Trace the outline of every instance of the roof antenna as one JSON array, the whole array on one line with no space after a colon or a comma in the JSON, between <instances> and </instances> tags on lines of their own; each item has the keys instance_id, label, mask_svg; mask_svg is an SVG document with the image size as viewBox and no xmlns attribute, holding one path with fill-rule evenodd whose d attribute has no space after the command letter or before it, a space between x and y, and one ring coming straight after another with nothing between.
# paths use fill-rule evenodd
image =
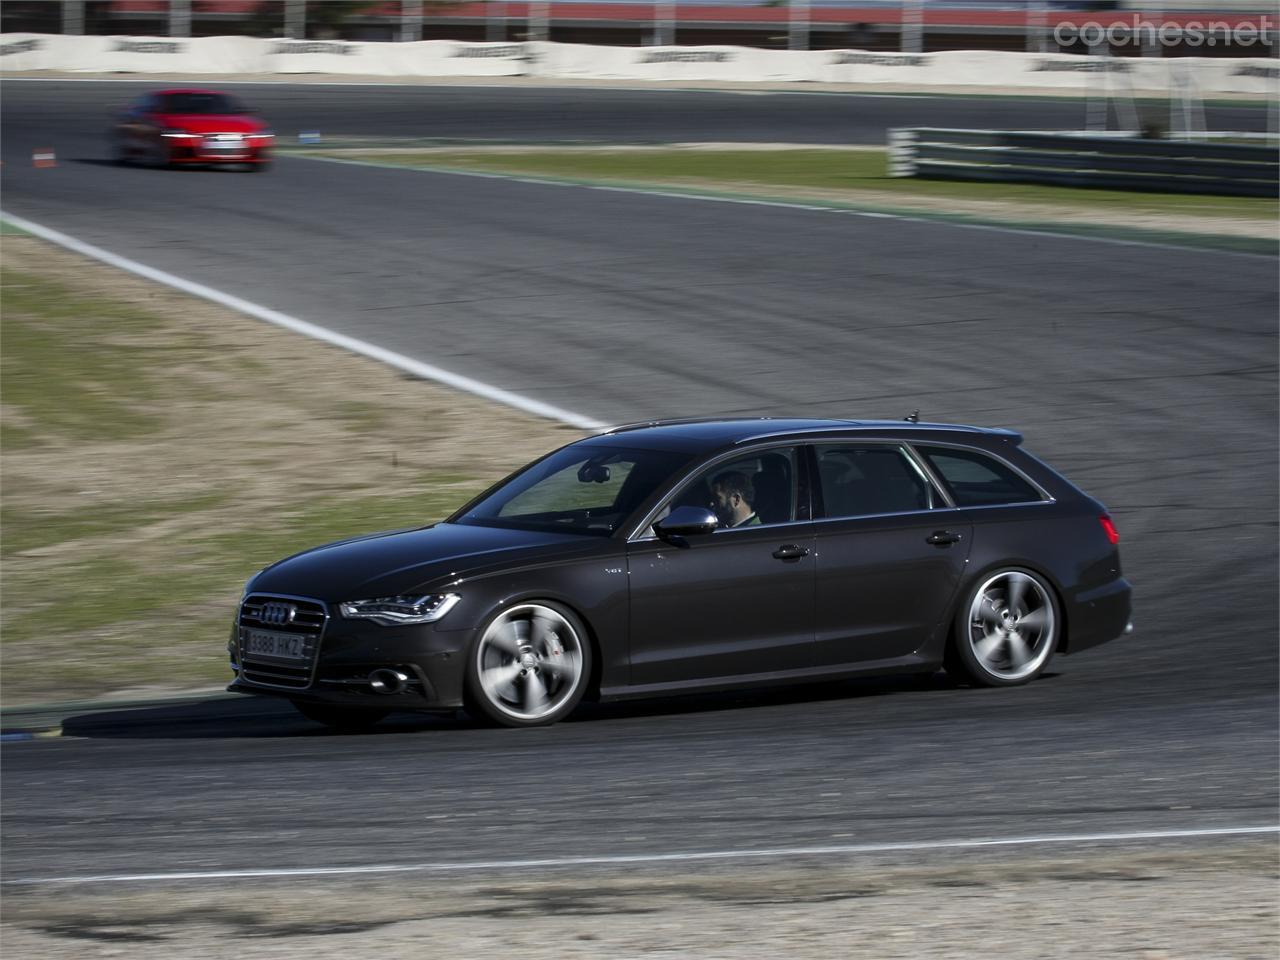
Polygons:
<instances>
[{"instance_id":1,"label":"roof antenna","mask_svg":"<svg viewBox=\"0 0 1280 960\"><path fill-rule=\"evenodd\" d=\"M903 419L905 422L914 423L919 423L919 409L917 409Z\"/></svg>"}]
</instances>

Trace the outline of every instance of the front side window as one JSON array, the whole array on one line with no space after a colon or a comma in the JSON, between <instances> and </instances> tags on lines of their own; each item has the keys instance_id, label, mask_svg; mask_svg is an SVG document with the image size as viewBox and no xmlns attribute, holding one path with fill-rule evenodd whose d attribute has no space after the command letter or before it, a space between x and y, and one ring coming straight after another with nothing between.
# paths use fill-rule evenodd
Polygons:
<instances>
[{"instance_id":1,"label":"front side window","mask_svg":"<svg viewBox=\"0 0 1280 960\"><path fill-rule=\"evenodd\" d=\"M987 506L1040 501L1044 499L1037 490L1014 470L993 457L968 449L941 447L917 446L917 451L925 457L950 490L957 506Z\"/></svg>"},{"instance_id":2,"label":"front side window","mask_svg":"<svg viewBox=\"0 0 1280 960\"><path fill-rule=\"evenodd\" d=\"M916 463L901 446L886 444L834 443L815 445L819 481L826 518L853 517L929 510L944 506L942 499Z\"/></svg>"},{"instance_id":3,"label":"front side window","mask_svg":"<svg viewBox=\"0 0 1280 960\"><path fill-rule=\"evenodd\" d=\"M671 509L681 506L707 507L716 513L720 530L777 524L806 518L807 510L799 496L797 451L794 446L761 451L723 461L704 471L683 487L667 506Z\"/></svg>"},{"instance_id":4,"label":"front side window","mask_svg":"<svg viewBox=\"0 0 1280 960\"><path fill-rule=\"evenodd\" d=\"M531 465L484 498L448 520L460 524L608 536L687 461L689 455L667 451L591 446L570 446Z\"/></svg>"}]
</instances>

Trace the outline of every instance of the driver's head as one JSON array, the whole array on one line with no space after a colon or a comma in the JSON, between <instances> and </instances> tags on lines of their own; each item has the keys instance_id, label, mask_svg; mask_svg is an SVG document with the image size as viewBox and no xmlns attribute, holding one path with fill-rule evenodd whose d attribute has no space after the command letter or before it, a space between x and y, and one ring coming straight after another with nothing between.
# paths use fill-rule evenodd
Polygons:
<instances>
[{"instance_id":1,"label":"driver's head","mask_svg":"<svg viewBox=\"0 0 1280 960\"><path fill-rule=\"evenodd\" d=\"M727 471L714 478L711 485L712 497L710 505L722 526L731 526L750 516L753 511L754 491L750 478L742 471Z\"/></svg>"}]
</instances>

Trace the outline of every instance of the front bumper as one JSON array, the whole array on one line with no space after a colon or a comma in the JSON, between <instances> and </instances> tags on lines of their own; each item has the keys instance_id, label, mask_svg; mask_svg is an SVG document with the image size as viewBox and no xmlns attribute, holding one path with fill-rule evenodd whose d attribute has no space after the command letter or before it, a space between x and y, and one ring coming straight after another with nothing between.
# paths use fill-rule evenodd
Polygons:
<instances>
[{"instance_id":1,"label":"front bumper","mask_svg":"<svg viewBox=\"0 0 1280 960\"><path fill-rule=\"evenodd\" d=\"M248 652L242 643L247 631L258 626L245 612L251 605L247 600L231 630L228 647L234 678L228 691L278 697L301 701L392 710L447 710L462 706L465 669L465 653L472 633L469 629L442 630L442 622L407 626L382 626L366 620L346 620L321 601L253 595L251 601L279 600L309 603L326 610L323 625L308 647L313 653L308 669L278 670L275 661ZM407 678L390 691L376 682L376 671L395 671Z\"/></svg>"},{"instance_id":2,"label":"front bumper","mask_svg":"<svg viewBox=\"0 0 1280 960\"><path fill-rule=\"evenodd\" d=\"M173 164L268 164L272 158L273 138L244 138L238 141L216 141L197 136L187 137L166 137L169 162Z\"/></svg>"}]
</instances>

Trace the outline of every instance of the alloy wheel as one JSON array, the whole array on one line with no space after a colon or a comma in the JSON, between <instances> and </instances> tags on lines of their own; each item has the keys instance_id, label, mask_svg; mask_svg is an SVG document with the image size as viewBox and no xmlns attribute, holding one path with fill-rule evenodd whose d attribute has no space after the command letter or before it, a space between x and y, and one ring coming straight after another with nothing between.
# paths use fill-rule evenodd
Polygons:
<instances>
[{"instance_id":1,"label":"alloy wheel","mask_svg":"<svg viewBox=\"0 0 1280 960\"><path fill-rule=\"evenodd\" d=\"M482 701L478 705L493 719L511 725L532 725L551 722L568 712L580 699L586 679L589 653L579 630L565 613L546 604L526 603L508 609L491 621L476 646L473 663L476 692Z\"/></svg>"},{"instance_id":2,"label":"alloy wheel","mask_svg":"<svg viewBox=\"0 0 1280 960\"><path fill-rule=\"evenodd\" d=\"M965 638L975 666L996 682L1010 683L1024 681L1036 675L1046 665L1056 646L1058 623L1054 602L1048 587L1038 578L1024 571L1006 570L989 577L973 594L968 614Z\"/></svg>"}]
</instances>

